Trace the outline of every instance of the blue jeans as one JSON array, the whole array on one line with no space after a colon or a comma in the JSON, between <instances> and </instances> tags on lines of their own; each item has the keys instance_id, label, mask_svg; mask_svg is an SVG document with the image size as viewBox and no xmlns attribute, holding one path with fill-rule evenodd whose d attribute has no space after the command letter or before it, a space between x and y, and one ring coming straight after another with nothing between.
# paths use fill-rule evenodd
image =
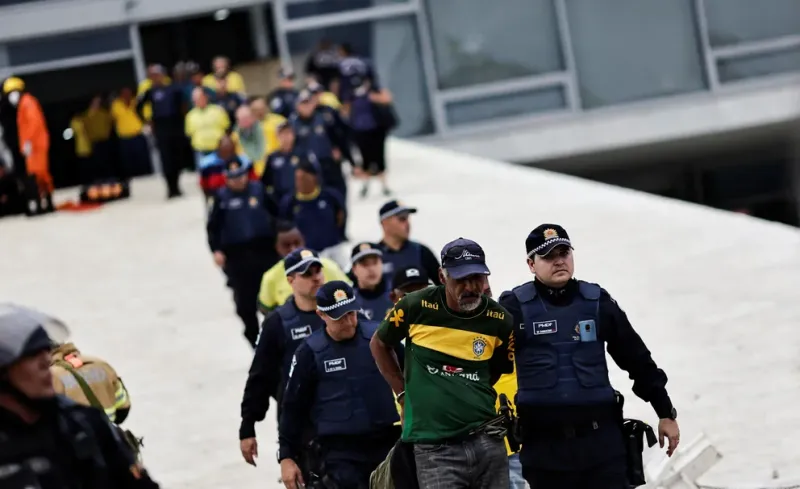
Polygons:
<instances>
[{"instance_id":1,"label":"blue jeans","mask_svg":"<svg viewBox=\"0 0 800 489\"><path fill-rule=\"evenodd\" d=\"M522 466L519 458L519 454L516 453L508 457L509 473L509 489L527 489L528 486L522 474Z\"/></svg>"},{"instance_id":2,"label":"blue jeans","mask_svg":"<svg viewBox=\"0 0 800 489\"><path fill-rule=\"evenodd\" d=\"M414 444L414 451L418 481L420 489L497 489L509 487L509 471L504 438L484 433L480 433L464 441L441 444Z\"/></svg>"}]
</instances>

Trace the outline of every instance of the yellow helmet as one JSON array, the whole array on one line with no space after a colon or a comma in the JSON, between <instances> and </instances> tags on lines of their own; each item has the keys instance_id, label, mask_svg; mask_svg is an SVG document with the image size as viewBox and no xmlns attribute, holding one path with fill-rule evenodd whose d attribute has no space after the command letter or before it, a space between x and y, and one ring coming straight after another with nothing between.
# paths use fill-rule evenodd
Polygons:
<instances>
[{"instance_id":1,"label":"yellow helmet","mask_svg":"<svg viewBox=\"0 0 800 489\"><path fill-rule=\"evenodd\" d=\"M10 77L4 81L3 86L3 93L6 94L16 91L21 91L25 89L25 84L23 80L19 78L15 77Z\"/></svg>"}]
</instances>

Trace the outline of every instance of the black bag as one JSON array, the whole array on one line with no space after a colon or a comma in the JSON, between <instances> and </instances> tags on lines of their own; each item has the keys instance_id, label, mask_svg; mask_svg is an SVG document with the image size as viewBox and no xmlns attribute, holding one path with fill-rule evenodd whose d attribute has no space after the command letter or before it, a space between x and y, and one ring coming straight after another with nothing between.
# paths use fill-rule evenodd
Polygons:
<instances>
[{"instance_id":1,"label":"black bag","mask_svg":"<svg viewBox=\"0 0 800 489\"><path fill-rule=\"evenodd\" d=\"M652 447L656 444L657 440L656 436L651 426L642 421L633 419L624 419L622 429L625 440L627 465L627 475L629 484L631 488L638 487L646 484L642 455L644 448L644 437L646 437L648 447Z\"/></svg>"},{"instance_id":2,"label":"black bag","mask_svg":"<svg viewBox=\"0 0 800 489\"><path fill-rule=\"evenodd\" d=\"M374 103L372 104L374 116L379 127L388 132L395 128L399 125L400 121L393 104L384 104Z\"/></svg>"}]
</instances>

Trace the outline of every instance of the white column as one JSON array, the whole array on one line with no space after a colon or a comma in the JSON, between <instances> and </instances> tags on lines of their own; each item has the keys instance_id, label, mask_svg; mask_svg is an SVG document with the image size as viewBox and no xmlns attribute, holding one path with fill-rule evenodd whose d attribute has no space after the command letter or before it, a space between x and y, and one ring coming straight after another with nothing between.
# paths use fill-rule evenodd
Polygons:
<instances>
[{"instance_id":1,"label":"white column","mask_svg":"<svg viewBox=\"0 0 800 489\"><path fill-rule=\"evenodd\" d=\"M264 10L265 6L262 4L251 6L249 12L249 18L251 29L252 42L255 48L256 55L258 59L264 59L269 56L270 48L269 38L267 32L268 27L266 21Z\"/></svg>"}]
</instances>

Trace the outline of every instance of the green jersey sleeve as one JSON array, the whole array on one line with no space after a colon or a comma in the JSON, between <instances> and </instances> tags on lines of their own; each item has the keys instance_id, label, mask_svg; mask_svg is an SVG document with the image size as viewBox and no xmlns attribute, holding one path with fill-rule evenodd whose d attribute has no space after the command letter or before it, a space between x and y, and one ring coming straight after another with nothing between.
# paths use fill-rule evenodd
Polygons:
<instances>
[{"instance_id":1,"label":"green jersey sleeve","mask_svg":"<svg viewBox=\"0 0 800 489\"><path fill-rule=\"evenodd\" d=\"M408 336L410 326L411 304L409 300L409 296L405 296L404 298L397 302L393 308L388 311L384 319L379 326L376 333L379 339L388 345L395 345L399 343Z\"/></svg>"}]
</instances>

